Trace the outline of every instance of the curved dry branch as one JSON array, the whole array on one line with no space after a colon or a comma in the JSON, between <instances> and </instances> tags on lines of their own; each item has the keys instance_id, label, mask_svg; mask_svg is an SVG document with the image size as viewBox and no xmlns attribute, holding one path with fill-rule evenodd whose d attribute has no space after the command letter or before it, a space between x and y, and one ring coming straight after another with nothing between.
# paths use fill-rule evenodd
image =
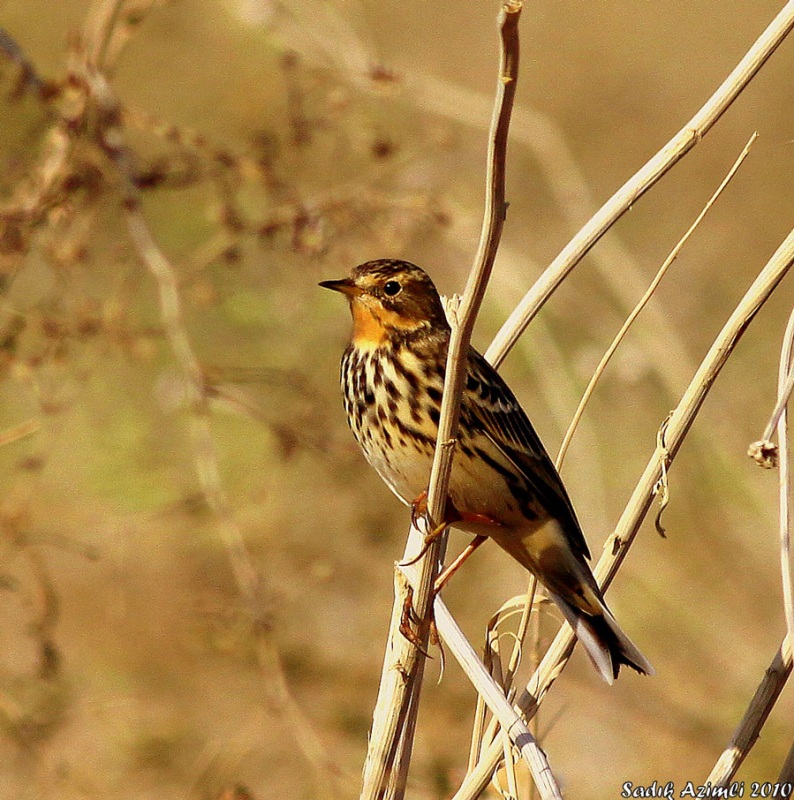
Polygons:
<instances>
[{"instance_id":1,"label":"curved dry branch","mask_svg":"<svg viewBox=\"0 0 794 800\"><path fill-rule=\"evenodd\" d=\"M500 68L488 147L485 212L480 242L464 293L457 305L448 310L452 331L447 361L445 386L436 448L428 492L428 518L442 519L453 455L470 338L499 244L505 216L505 174L507 139L518 71L519 47L518 26L521 2L508 2L503 5L500 17ZM411 576L415 576L410 588L399 570L396 576L396 598L364 774L361 800L386 796L403 798L412 747L424 661L422 651L405 640L399 629L406 593L410 591L416 613L422 621L427 619L443 541L433 543ZM544 798L561 797L541 750L520 718L509 709L511 737L526 759ZM510 704L483 668L477 672L488 701L507 712ZM422 535L416 526L412 526L406 551L406 560L413 559L422 547ZM462 653L471 648L461 635L450 642L453 652ZM428 627L425 621L420 632L423 643L427 643Z\"/></svg>"},{"instance_id":2,"label":"curved dry branch","mask_svg":"<svg viewBox=\"0 0 794 800\"><path fill-rule=\"evenodd\" d=\"M503 686L498 685L488 672L439 597L434 607L439 633L477 690L501 725L502 730L507 732L509 738L529 766L536 786L542 798L561 798L562 795L543 751L537 744L535 738L521 715L517 713L505 695ZM499 741L500 748L504 746L503 742Z\"/></svg>"},{"instance_id":3,"label":"curved dry branch","mask_svg":"<svg viewBox=\"0 0 794 800\"><path fill-rule=\"evenodd\" d=\"M794 27L794 0L789 0L722 84L688 123L650 160L611 197L553 261L522 300L494 338L485 355L488 360L496 366L502 361L541 307L575 266L614 223L625 212L704 137L715 123L729 107Z\"/></svg>"},{"instance_id":4,"label":"curved dry branch","mask_svg":"<svg viewBox=\"0 0 794 800\"><path fill-rule=\"evenodd\" d=\"M156 285L162 328L183 380L193 458L199 484L206 503L214 515L238 591L244 603L247 619L256 647L258 662L272 704L289 723L301 752L315 772L318 796L331 800L339 795L337 772L317 735L290 692L273 636L263 578L252 559L221 479L219 460L210 424L210 406L204 373L184 324L177 274L148 225L141 206L140 194L135 182L132 156L126 141L121 106L102 67L119 21L124 0L100 0L87 24L84 58L76 60L71 78L85 94L85 106L97 115L96 142L115 169L129 237L141 261L149 271Z\"/></svg>"},{"instance_id":5,"label":"curved dry branch","mask_svg":"<svg viewBox=\"0 0 794 800\"><path fill-rule=\"evenodd\" d=\"M778 423L779 465L779 520L780 554L784 609L789 641L794 641L794 580L792 576L791 537L791 515L790 498L791 494L787 402L790 395L792 382L794 378L794 311L792 311L787 326L781 351L778 384L778 403L783 405Z\"/></svg>"},{"instance_id":6,"label":"curved dry branch","mask_svg":"<svg viewBox=\"0 0 794 800\"><path fill-rule=\"evenodd\" d=\"M713 786L724 786L731 780L746 756L757 740L765 722L792 671L792 649L790 639L786 636L770 665L767 669L742 720L736 730L729 745L718 760L707 779Z\"/></svg>"},{"instance_id":7,"label":"curved dry branch","mask_svg":"<svg viewBox=\"0 0 794 800\"><path fill-rule=\"evenodd\" d=\"M598 382L609 362L631 327L656 290L664 276L684 246L743 163L758 135L755 131L723 180L707 202L692 224L678 242L660 267L648 288L625 321L602 357L584 392L563 439L556 461L556 468L560 469L571 441L588 402Z\"/></svg>"},{"instance_id":8,"label":"curved dry branch","mask_svg":"<svg viewBox=\"0 0 794 800\"><path fill-rule=\"evenodd\" d=\"M676 455L712 386L747 327L794 263L794 230L792 230L753 282L716 338L666 425L664 440L655 450L613 532L604 545L604 551L594 571L600 585L607 589L626 555L652 503L659 480ZM575 635L567 624L558 633L528 684L517 700L517 706L529 717L534 716L541 702L569 659L575 643ZM454 800L474 800L486 786L502 755L502 750L498 743L491 746L474 771L470 773L454 796Z\"/></svg>"}]
</instances>

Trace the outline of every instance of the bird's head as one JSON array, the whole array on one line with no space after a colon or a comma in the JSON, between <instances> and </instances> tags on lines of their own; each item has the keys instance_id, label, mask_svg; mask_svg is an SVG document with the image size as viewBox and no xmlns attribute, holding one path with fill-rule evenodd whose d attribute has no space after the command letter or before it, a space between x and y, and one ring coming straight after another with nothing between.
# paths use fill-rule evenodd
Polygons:
<instances>
[{"instance_id":1,"label":"bird's head","mask_svg":"<svg viewBox=\"0 0 794 800\"><path fill-rule=\"evenodd\" d=\"M353 343L361 347L376 347L392 337L405 335L422 330L448 330L448 324L438 292L428 275L419 267L406 261L382 259L365 263L353 269L349 277L341 279L321 282L320 286L345 294L349 300L353 322Z\"/></svg>"}]
</instances>

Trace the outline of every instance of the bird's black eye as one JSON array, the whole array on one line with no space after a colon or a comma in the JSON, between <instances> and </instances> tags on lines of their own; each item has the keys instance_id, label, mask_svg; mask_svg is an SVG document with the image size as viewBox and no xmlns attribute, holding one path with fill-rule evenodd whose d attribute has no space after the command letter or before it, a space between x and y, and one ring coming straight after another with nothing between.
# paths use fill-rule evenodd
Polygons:
<instances>
[{"instance_id":1,"label":"bird's black eye","mask_svg":"<svg viewBox=\"0 0 794 800\"><path fill-rule=\"evenodd\" d=\"M400 293L402 289L401 285L398 281L394 280L389 280L384 284L383 289L384 293L389 297L393 297Z\"/></svg>"}]
</instances>

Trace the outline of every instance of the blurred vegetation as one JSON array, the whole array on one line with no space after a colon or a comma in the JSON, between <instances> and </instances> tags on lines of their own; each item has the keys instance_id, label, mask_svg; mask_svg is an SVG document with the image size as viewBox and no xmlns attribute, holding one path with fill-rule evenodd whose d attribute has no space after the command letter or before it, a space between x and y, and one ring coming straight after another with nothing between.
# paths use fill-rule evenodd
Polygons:
<instances>
[{"instance_id":1,"label":"blurred vegetation","mask_svg":"<svg viewBox=\"0 0 794 800\"><path fill-rule=\"evenodd\" d=\"M81 0L2 0L0 24L25 56L0 58L0 478L0 797L312 798L332 795L328 764L340 797L356 796L391 602L392 562L399 557L408 516L363 462L344 425L336 371L347 332L346 309L315 287L371 257L401 256L427 266L444 292L460 290L478 234L484 152L496 53L493 4L464 0L451 9L417 0L338 3L257 0L126 2L108 51L141 212L177 276L186 332L203 370L221 486L264 587L263 608L291 695L325 751L319 757L278 691L279 665L264 666L217 519L196 471L206 464L191 435L192 403L169 341L154 281L127 229L118 167L87 124L44 193L36 182L52 158L53 132L80 92L63 80L82 46L91 5ZM578 652L543 708L539 723L551 764L573 798L618 797L623 782L702 781L729 738L784 634L776 534L776 479L744 457L773 407L779 347L792 296L789 279L754 323L721 377L672 471L665 541L648 525L609 597L617 617L658 670L652 681L628 674L609 690ZM626 217L603 247L620 245L617 275L648 281L756 128L761 136L748 161L652 301L684 344L660 364L641 320L598 390L564 471L596 554L654 447L656 430L734 304L792 225L792 47L786 44L704 142ZM768 1L609 3L531 3L523 16L524 57L519 102L543 115L546 135L580 167L584 190L600 202L664 142L727 74L779 7ZM560 289L504 368L553 453L595 364L628 310L594 269L593 254ZM476 340L481 349L542 268L568 240L578 208L560 208L549 147L525 131L510 152L508 191L511 205L503 248ZM439 686L426 686L412 777L412 797L447 797L465 765L474 694L452 664ZM448 602L473 640L505 597L523 590L526 577L495 548L485 548L447 589ZM743 780L773 780L794 738L794 696L788 687L741 773ZM472 105L434 103L430 86L443 95L463 88Z\"/></svg>"}]
</instances>

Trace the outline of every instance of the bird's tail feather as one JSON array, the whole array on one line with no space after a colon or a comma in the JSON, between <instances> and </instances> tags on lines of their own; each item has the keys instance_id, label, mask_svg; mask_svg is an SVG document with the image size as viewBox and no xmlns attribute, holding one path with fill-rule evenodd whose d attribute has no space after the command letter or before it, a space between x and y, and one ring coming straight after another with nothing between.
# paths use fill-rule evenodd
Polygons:
<instances>
[{"instance_id":1,"label":"bird's tail feather","mask_svg":"<svg viewBox=\"0 0 794 800\"><path fill-rule=\"evenodd\" d=\"M622 663L642 674L653 675L655 671L648 661L623 631L607 607L602 604L602 613L598 616L586 614L555 593L552 598L560 608L582 644L595 667L607 683L611 685L618 675Z\"/></svg>"}]
</instances>

